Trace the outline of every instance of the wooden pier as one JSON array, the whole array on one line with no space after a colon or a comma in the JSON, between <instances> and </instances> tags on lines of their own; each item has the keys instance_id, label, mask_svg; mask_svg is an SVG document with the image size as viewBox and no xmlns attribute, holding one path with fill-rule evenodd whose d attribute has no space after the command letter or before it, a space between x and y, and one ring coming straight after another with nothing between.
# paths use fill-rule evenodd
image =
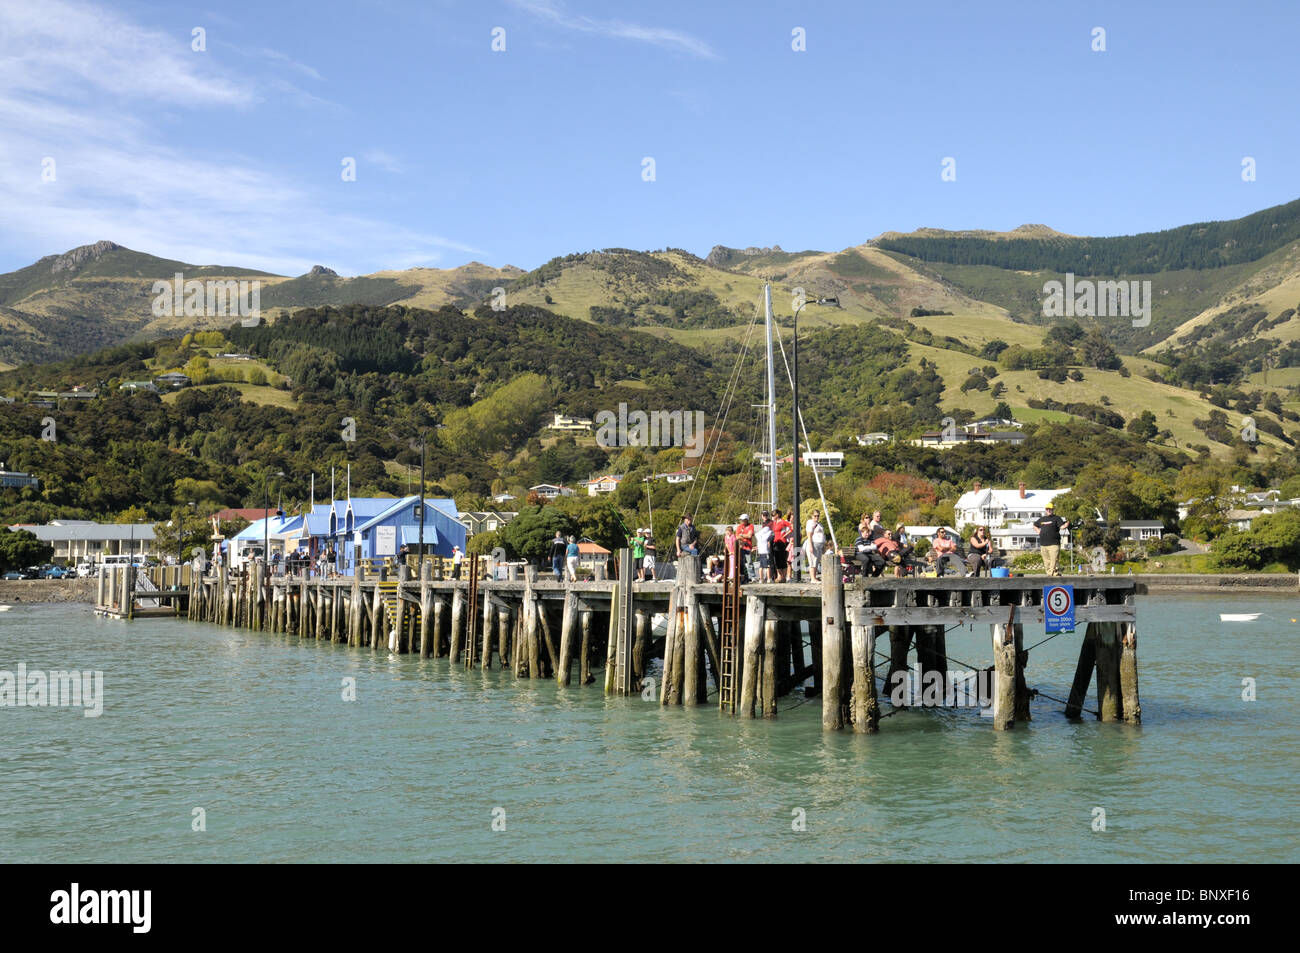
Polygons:
<instances>
[{"instance_id":1,"label":"wooden pier","mask_svg":"<svg viewBox=\"0 0 1300 953\"><path fill-rule=\"evenodd\" d=\"M679 559L676 581L632 582L629 551L621 550L614 579L560 583L530 567L510 567L510 579L446 579L426 561L417 579L405 564L390 573L322 578L264 576L259 564L243 575L186 573L177 593L164 593L175 611L195 620L428 657L444 657L467 667L507 667L519 678L552 678L563 685L577 685L593 684L600 669L606 694L653 696L662 706L710 706L745 717L776 717L778 699L803 685L805 697L821 697L823 729L876 732L881 718L881 696L919 670L921 684L950 685L945 633L951 625L988 624L991 635L991 719L994 730L1006 730L1030 718L1023 626L1044 621L1043 586L1059 582L1074 586L1077 631L1060 637L1080 640L1079 662L1064 714L1078 719L1095 674L1097 715L1103 721L1140 722L1136 644L1136 585L1132 577L871 578L844 584L836 555L825 556L821 584L699 583L696 557ZM101 606L131 618L130 599L107 571L100 579ZM653 658L664 660L657 686L648 672ZM657 615L667 623L662 636L655 636L651 623Z\"/></svg>"}]
</instances>

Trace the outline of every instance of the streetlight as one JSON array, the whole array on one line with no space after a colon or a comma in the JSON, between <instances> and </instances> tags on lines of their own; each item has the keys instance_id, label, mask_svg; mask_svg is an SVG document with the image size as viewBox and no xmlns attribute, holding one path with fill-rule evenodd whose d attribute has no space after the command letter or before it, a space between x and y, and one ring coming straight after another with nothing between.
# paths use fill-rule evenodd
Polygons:
<instances>
[{"instance_id":1,"label":"streetlight","mask_svg":"<svg viewBox=\"0 0 1300 953\"><path fill-rule=\"evenodd\" d=\"M800 417L799 412L798 379L798 339L797 334L799 313L808 303L807 299L802 299L794 310L793 338L792 345L792 426L793 434L792 493L793 501L792 526L793 536L790 554L790 559L794 582L800 581L800 565L799 561L801 517L800 509L799 470L800 463L799 446ZM838 297L821 297L815 302L820 305L832 305L839 307Z\"/></svg>"}]
</instances>

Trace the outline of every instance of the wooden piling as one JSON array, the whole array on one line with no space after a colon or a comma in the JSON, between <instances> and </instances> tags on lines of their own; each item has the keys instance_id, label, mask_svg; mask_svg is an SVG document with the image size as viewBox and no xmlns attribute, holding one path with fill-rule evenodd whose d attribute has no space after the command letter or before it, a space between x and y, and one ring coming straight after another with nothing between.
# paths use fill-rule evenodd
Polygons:
<instances>
[{"instance_id":1,"label":"wooden piling","mask_svg":"<svg viewBox=\"0 0 1300 953\"><path fill-rule=\"evenodd\" d=\"M777 717L777 669L779 621L773 618L765 620L763 629L764 633L764 648L762 660L762 705L763 717L768 718Z\"/></svg>"},{"instance_id":2,"label":"wooden piling","mask_svg":"<svg viewBox=\"0 0 1300 953\"><path fill-rule=\"evenodd\" d=\"M858 733L874 733L878 731L879 709L874 672L874 652L876 629L865 620L855 616L851 628L851 645L853 670L852 689L852 721L854 731Z\"/></svg>"},{"instance_id":3,"label":"wooden piling","mask_svg":"<svg viewBox=\"0 0 1300 953\"><path fill-rule=\"evenodd\" d=\"M1123 719L1126 723L1139 724L1141 720L1141 712L1138 687L1136 623L1122 623L1121 628L1119 671L1122 712Z\"/></svg>"},{"instance_id":4,"label":"wooden piling","mask_svg":"<svg viewBox=\"0 0 1300 953\"><path fill-rule=\"evenodd\" d=\"M466 602L465 589L457 585L452 594L451 617L449 641L449 656L451 664L459 664Z\"/></svg>"},{"instance_id":5,"label":"wooden piling","mask_svg":"<svg viewBox=\"0 0 1300 953\"><path fill-rule=\"evenodd\" d=\"M566 586L563 607L559 652L559 663L556 673L557 683L566 686L570 684L574 632L578 611L577 598L571 587Z\"/></svg>"},{"instance_id":6,"label":"wooden piling","mask_svg":"<svg viewBox=\"0 0 1300 953\"><path fill-rule=\"evenodd\" d=\"M1117 632L1118 623L1107 622L1096 624L1098 629L1095 646L1096 664L1096 680L1099 718L1102 722L1117 721L1121 715L1120 673L1119 668L1119 650Z\"/></svg>"},{"instance_id":7,"label":"wooden piling","mask_svg":"<svg viewBox=\"0 0 1300 953\"><path fill-rule=\"evenodd\" d=\"M1006 730L1015 726L1015 715L1016 653L1013 624L1015 605L1010 605L1007 610L1008 614L1006 623L992 624L991 629L994 662L993 709L993 730Z\"/></svg>"},{"instance_id":8,"label":"wooden piling","mask_svg":"<svg viewBox=\"0 0 1300 953\"><path fill-rule=\"evenodd\" d=\"M754 717L759 681L762 675L760 657L763 645L765 622L765 604L761 597L749 594L746 598L746 610L744 628L744 647L738 712L747 717Z\"/></svg>"},{"instance_id":9,"label":"wooden piling","mask_svg":"<svg viewBox=\"0 0 1300 953\"><path fill-rule=\"evenodd\" d=\"M838 730L844 728L843 666L845 634L845 610L843 594L843 578L837 553L828 552L823 555L821 570L822 590L821 616L822 620L822 662L823 680L822 703L822 722L824 730Z\"/></svg>"},{"instance_id":10,"label":"wooden piling","mask_svg":"<svg viewBox=\"0 0 1300 953\"><path fill-rule=\"evenodd\" d=\"M581 640L580 659L580 683L584 685L588 684L594 680L590 670L590 636L592 611L584 609L580 615Z\"/></svg>"}]
</instances>

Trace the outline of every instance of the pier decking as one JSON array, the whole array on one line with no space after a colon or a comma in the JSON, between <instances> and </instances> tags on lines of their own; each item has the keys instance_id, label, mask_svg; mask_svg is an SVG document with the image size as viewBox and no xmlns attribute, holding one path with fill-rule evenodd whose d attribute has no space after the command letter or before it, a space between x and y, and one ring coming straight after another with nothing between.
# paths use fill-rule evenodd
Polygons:
<instances>
[{"instance_id":1,"label":"pier decking","mask_svg":"<svg viewBox=\"0 0 1300 953\"><path fill-rule=\"evenodd\" d=\"M843 583L837 557L827 554L821 584L698 583L695 557L679 559L676 581L631 582L630 554L620 550L618 578L559 583L525 566L507 580L438 578L427 561L418 580L405 567L373 577L264 577L258 564L246 575L232 576L223 568L201 577L187 568L140 597L159 600L190 619L430 657L448 657L454 665L509 668L519 678L555 678L560 685L572 685L576 657L578 686L590 684L601 669L606 693L655 695L663 706L716 704L723 712L775 718L778 698L811 681L804 694L821 698L823 729L875 732L881 719L878 679L890 690L918 668L921 683L950 684L945 634L949 626L986 623L991 628L992 728L1003 731L1030 719L1023 626L1044 622L1043 586L1059 582L1074 586L1077 632L1081 651L1065 714L1079 718L1095 672L1097 715L1103 721L1140 722L1136 646L1136 583L1132 577L876 578ZM98 600L103 611L130 617L135 611L128 570L101 570ZM652 658L664 660L657 687L648 672ZM663 616L667 627L660 638L651 630L654 616Z\"/></svg>"}]
</instances>

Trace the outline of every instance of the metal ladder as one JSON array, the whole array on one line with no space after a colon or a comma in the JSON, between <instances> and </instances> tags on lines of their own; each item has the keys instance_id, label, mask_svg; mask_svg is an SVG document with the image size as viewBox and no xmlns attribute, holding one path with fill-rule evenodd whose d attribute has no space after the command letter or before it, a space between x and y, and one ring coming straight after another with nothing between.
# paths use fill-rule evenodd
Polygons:
<instances>
[{"instance_id":1,"label":"metal ladder","mask_svg":"<svg viewBox=\"0 0 1300 953\"><path fill-rule=\"evenodd\" d=\"M467 598L466 644L464 654L464 668L469 669L473 668L479 632L479 618L478 561L477 557L470 556L463 561L463 565L469 568L469 584Z\"/></svg>"},{"instance_id":2,"label":"metal ladder","mask_svg":"<svg viewBox=\"0 0 1300 953\"><path fill-rule=\"evenodd\" d=\"M722 670L719 674L719 707L722 712L734 714L736 710L736 696L735 677L737 644L740 625L740 606L741 602L739 566L739 559L731 560L731 571L724 578L721 614L720 650L721 654L720 664Z\"/></svg>"}]
</instances>

